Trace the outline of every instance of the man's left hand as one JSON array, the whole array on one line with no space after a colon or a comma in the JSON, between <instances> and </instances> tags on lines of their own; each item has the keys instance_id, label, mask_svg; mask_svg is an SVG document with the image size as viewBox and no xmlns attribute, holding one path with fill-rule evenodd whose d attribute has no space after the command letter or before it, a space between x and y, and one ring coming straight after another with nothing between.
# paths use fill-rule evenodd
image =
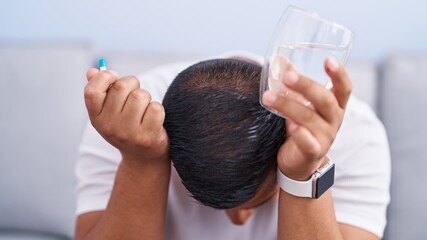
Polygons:
<instances>
[{"instance_id":1,"label":"man's left hand","mask_svg":"<svg viewBox=\"0 0 427 240\"><path fill-rule=\"evenodd\" d=\"M323 164L326 154L329 150L335 138L343 120L345 109L351 93L352 87L351 82L343 66L335 60L328 58L325 62L325 70L331 79L334 87L330 90L323 86L304 76L299 74L295 71L288 71L281 80L288 88L300 94L311 103L309 107L300 102L292 98L276 92L270 91L266 92L263 96L263 104L278 111L287 117L286 126L288 136L284 144L280 148L277 159L279 169L288 177L300 181L308 180L315 171Z\"/></svg>"}]
</instances>

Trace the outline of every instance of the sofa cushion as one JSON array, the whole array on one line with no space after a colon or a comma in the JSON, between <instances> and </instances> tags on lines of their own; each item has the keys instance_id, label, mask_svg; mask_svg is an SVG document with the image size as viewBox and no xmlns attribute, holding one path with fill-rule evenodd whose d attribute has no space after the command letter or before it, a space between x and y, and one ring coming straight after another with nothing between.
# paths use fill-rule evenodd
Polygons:
<instances>
[{"instance_id":1,"label":"sofa cushion","mask_svg":"<svg viewBox=\"0 0 427 240\"><path fill-rule=\"evenodd\" d=\"M427 57L401 56L395 55L390 58L382 65L379 98L379 114L387 130L390 144L392 164L391 201L388 211L388 225L386 231L386 239L425 239L426 230L423 226L427 220L427 212L426 203L427 195L425 183L425 171L427 167L427 93Z\"/></svg>"},{"instance_id":2,"label":"sofa cushion","mask_svg":"<svg viewBox=\"0 0 427 240\"><path fill-rule=\"evenodd\" d=\"M0 70L1 76L0 99L0 114L1 118L0 135L0 229L31 230L71 237L74 230L75 192L76 181L74 175L74 166L78 145L86 117L83 99L83 89L85 82L85 74L90 58L87 48L83 46L45 46L0 45Z\"/></svg>"}]
</instances>

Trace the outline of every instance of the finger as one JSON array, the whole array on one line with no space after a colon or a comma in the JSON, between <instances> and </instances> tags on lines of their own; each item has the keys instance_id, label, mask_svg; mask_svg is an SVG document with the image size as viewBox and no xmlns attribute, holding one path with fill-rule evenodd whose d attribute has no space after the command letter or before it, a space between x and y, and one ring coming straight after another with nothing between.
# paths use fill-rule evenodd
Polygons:
<instances>
[{"instance_id":1,"label":"finger","mask_svg":"<svg viewBox=\"0 0 427 240\"><path fill-rule=\"evenodd\" d=\"M105 111L109 114L114 113L118 113L122 112L123 108L128 97L131 92L136 89L140 89L140 84L137 78L132 76L128 76L120 79L113 84L108 92L105 102L103 112Z\"/></svg>"},{"instance_id":2,"label":"finger","mask_svg":"<svg viewBox=\"0 0 427 240\"><path fill-rule=\"evenodd\" d=\"M319 158L322 154L323 149L321 144L320 143L316 138L309 130L304 127L300 127L292 133L292 139L303 154L305 159L315 159Z\"/></svg>"},{"instance_id":3,"label":"finger","mask_svg":"<svg viewBox=\"0 0 427 240\"><path fill-rule=\"evenodd\" d=\"M286 128L286 136L288 137L300 126L293 121L293 120L288 118L288 120L287 118L285 122Z\"/></svg>"},{"instance_id":4,"label":"finger","mask_svg":"<svg viewBox=\"0 0 427 240\"><path fill-rule=\"evenodd\" d=\"M90 81L99 71L99 70L95 68L91 68L87 71L86 76L87 80Z\"/></svg>"},{"instance_id":5,"label":"finger","mask_svg":"<svg viewBox=\"0 0 427 240\"><path fill-rule=\"evenodd\" d=\"M143 117L148 105L150 104L151 98L150 94L145 90L139 88L132 91L127 98L126 102L123 109L122 114L124 121L128 122L129 124L136 125L139 127L142 121Z\"/></svg>"},{"instance_id":6,"label":"finger","mask_svg":"<svg viewBox=\"0 0 427 240\"><path fill-rule=\"evenodd\" d=\"M150 136L158 136L162 132L164 120L165 118L165 112L163 107L162 104L152 101L148 106L145 112L142 122L142 126L143 132Z\"/></svg>"},{"instance_id":7,"label":"finger","mask_svg":"<svg viewBox=\"0 0 427 240\"><path fill-rule=\"evenodd\" d=\"M291 98L276 92L270 91L266 91L263 95L262 100L265 105L269 107L278 111L288 118L291 119L296 123L300 125L323 125L327 123L316 112Z\"/></svg>"},{"instance_id":8,"label":"finger","mask_svg":"<svg viewBox=\"0 0 427 240\"><path fill-rule=\"evenodd\" d=\"M295 69L291 61L286 56L282 55L276 55L272 60L270 64L269 74L269 78L276 80L279 80L280 78L281 73L284 72Z\"/></svg>"},{"instance_id":9,"label":"finger","mask_svg":"<svg viewBox=\"0 0 427 240\"><path fill-rule=\"evenodd\" d=\"M329 57L325 62L325 69L327 73L330 77L332 81L333 85L332 91L337 99L339 106L343 109L345 109L351 93L352 89L352 84L350 79L343 65L337 61Z\"/></svg>"},{"instance_id":10,"label":"finger","mask_svg":"<svg viewBox=\"0 0 427 240\"><path fill-rule=\"evenodd\" d=\"M92 117L98 116L101 112L107 95L107 91L110 85L117 81L117 77L114 76L111 72L107 71L98 71L96 74L93 70L89 69L88 74L90 78L91 77L84 90L85 103L88 110L89 116ZM93 72L95 75L92 76Z\"/></svg>"},{"instance_id":11,"label":"finger","mask_svg":"<svg viewBox=\"0 0 427 240\"><path fill-rule=\"evenodd\" d=\"M295 72L289 71L284 75L283 80L287 87L303 95L314 107L317 112L324 118L329 122L334 122L337 118L336 111L339 105L333 93L323 86L304 76L296 74Z\"/></svg>"},{"instance_id":12,"label":"finger","mask_svg":"<svg viewBox=\"0 0 427 240\"><path fill-rule=\"evenodd\" d=\"M331 133L329 125L321 116L311 109L306 107L300 103L294 100L272 91L266 91L263 96L263 102L265 105L278 111L288 118L292 120L297 125L306 127L318 140L326 145L326 144L330 143L331 139L334 137ZM297 126L290 125L290 128L297 128Z\"/></svg>"},{"instance_id":13,"label":"finger","mask_svg":"<svg viewBox=\"0 0 427 240\"><path fill-rule=\"evenodd\" d=\"M330 124L325 121L318 113L311 109L306 107L300 103L292 99L290 99L280 94L270 91L266 91L263 97L263 101L265 105L274 109L280 112L289 119L291 119L288 131L292 134L292 131L296 131L302 126L309 130L323 146L327 147L330 143L331 144L335 137L335 131L332 131Z\"/></svg>"},{"instance_id":14,"label":"finger","mask_svg":"<svg viewBox=\"0 0 427 240\"><path fill-rule=\"evenodd\" d=\"M94 77L98 72L99 72L101 71L95 68L91 68L87 71L86 76L86 77L88 81ZM110 70L106 70L104 71L108 71L112 74L117 78L118 78L118 73L116 71Z\"/></svg>"}]
</instances>

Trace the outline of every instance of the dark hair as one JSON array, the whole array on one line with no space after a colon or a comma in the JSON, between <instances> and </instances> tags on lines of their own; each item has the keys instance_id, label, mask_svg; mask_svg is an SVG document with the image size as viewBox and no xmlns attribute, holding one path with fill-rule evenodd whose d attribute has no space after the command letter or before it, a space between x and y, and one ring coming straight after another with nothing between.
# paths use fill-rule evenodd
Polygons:
<instances>
[{"instance_id":1,"label":"dark hair","mask_svg":"<svg viewBox=\"0 0 427 240\"><path fill-rule=\"evenodd\" d=\"M276 156L279 148L284 141L285 131L284 120L264 109L259 102L259 86L261 67L255 64L245 61L233 59L215 59L198 63L182 71L174 80L168 89L163 101L166 113L164 125L170 139L170 157L183 183L192 196L204 205L219 209L233 208L247 201L254 196L257 190L269 174L276 169Z\"/></svg>"}]
</instances>

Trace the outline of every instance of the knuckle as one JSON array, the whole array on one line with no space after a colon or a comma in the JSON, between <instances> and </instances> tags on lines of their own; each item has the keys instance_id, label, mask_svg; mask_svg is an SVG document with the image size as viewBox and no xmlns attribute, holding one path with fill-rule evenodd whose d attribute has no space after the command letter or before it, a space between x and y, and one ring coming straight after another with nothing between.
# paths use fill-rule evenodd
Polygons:
<instances>
[{"instance_id":1,"label":"knuckle","mask_svg":"<svg viewBox=\"0 0 427 240\"><path fill-rule=\"evenodd\" d=\"M149 92L143 89L138 88L138 89L133 90L129 95L132 99L136 100L136 102L144 102L145 105L149 105L148 104L151 100L151 96Z\"/></svg>"},{"instance_id":2,"label":"knuckle","mask_svg":"<svg viewBox=\"0 0 427 240\"><path fill-rule=\"evenodd\" d=\"M96 93L94 88L89 85L86 85L84 89L84 93L85 97L88 96L88 97L95 94Z\"/></svg>"},{"instance_id":3,"label":"knuckle","mask_svg":"<svg viewBox=\"0 0 427 240\"><path fill-rule=\"evenodd\" d=\"M166 145L167 145L168 141L168 137L166 133L160 133L155 136L154 135L152 139L147 145L147 147L153 149L158 149Z\"/></svg>"},{"instance_id":4,"label":"knuckle","mask_svg":"<svg viewBox=\"0 0 427 240\"><path fill-rule=\"evenodd\" d=\"M114 132L112 126L108 124L103 124L105 125L102 125L98 127L100 132L104 133L102 134L104 135L108 138L110 138L114 136Z\"/></svg>"},{"instance_id":5,"label":"knuckle","mask_svg":"<svg viewBox=\"0 0 427 240\"><path fill-rule=\"evenodd\" d=\"M134 76L126 76L122 78L121 77L121 81L127 82L129 84L133 86L137 86L139 89L140 83L140 82L138 78Z\"/></svg>"},{"instance_id":6,"label":"knuckle","mask_svg":"<svg viewBox=\"0 0 427 240\"><path fill-rule=\"evenodd\" d=\"M145 148L151 148L153 145L153 140L148 136L144 134L142 135L140 135L137 140L139 146Z\"/></svg>"},{"instance_id":7,"label":"knuckle","mask_svg":"<svg viewBox=\"0 0 427 240\"><path fill-rule=\"evenodd\" d=\"M307 154L309 158L315 158L319 155L320 149L317 147L313 146L306 149L306 154Z\"/></svg>"},{"instance_id":8,"label":"knuckle","mask_svg":"<svg viewBox=\"0 0 427 240\"><path fill-rule=\"evenodd\" d=\"M114 77L112 73L108 71L100 71L99 74L100 78L105 79L113 78Z\"/></svg>"},{"instance_id":9,"label":"knuckle","mask_svg":"<svg viewBox=\"0 0 427 240\"><path fill-rule=\"evenodd\" d=\"M156 102L151 102L149 106L150 111L151 111L155 114L164 114L164 109L162 105L160 103Z\"/></svg>"},{"instance_id":10,"label":"knuckle","mask_svg":"<svg viewBox=\"0 0 427 240\"><path fill-rule=\"evenodd\" d=\"M325 95L327 96L323 99L324 103L325 106L330 107L337 104L337 100L336 99L332 94L327 94L329 95Z\"/></svg>"},{"instance_id":11,"label":"knuckle","mask_svg":"<svg viewBox=\"0 0 427 240\"><path fill-rule=\"evenodd\" d=\"M100 96L102 94L93 87L89 85L87 85L84 90L84 98L87 100L91 100L96 98Z\"/></svg>"},{"instance_id":12,"label":"knuckle","mask_svg":"<svg viewBox=\"0 0 427 240\"><path fill-rule=\"evenodd\" d=\"M319 155L321 150L320 147L317 146L317 144L310 144L305 146L304 145L304 150L303 155L305 160L306 158L306 161L311 161L312 159L316 159Z\"/></svg>"},{"instance_id":13,"label":"knuckle","mask_svg":"<svg viewBox=\"0 0 427 240\"><path fill-rule=\"evenodd\" d=\"M164 133L159 135L158 139L158 143L159 145L163 145L167 144L168 140L168 137L166 133L164 131Z\"/></svg>"},{"instance_id":14,"label":"knuckle","mask_svg":"<svg viewBox=\"0 0 427 240\"><path fill-rule=\"evenodd\" d=\"M310 122L314 120L316 116L316 114L311 110L307 109L307 111L302 111L302 117L303 121L308 122Z\"/></svg>"},{"instance_id":15,"label":"knuckle","mask_svg":"<svg viewBox=\"0 0 427 240\"><path fill-rule=\"evenodd\" d=\"M147 95L143 92L139 90L141 89L137 89L133 90L130 94L130 96L131 98L136 100L139 101L147 99Z\"/></svg>"},{"instance_id":16,"label":"knuckle","mask_svg":"<svg viewBox=\"0 0 427 240\"><path fill-rule=\"evenodd\" d=\"M115 82L112 87L114 89L118 91L124 91L127 87L127 85L125 81L120 80L116 82Z\"/></svg>"},{"instance_id":17,"label":"knuckle","mask_svg":"<svg viewBox=\"0 0 427 240\"><path fill-rule=\"evenodd\" d=\"M117 127L111 124L104 124L106 125L102 126L102 130L101 130L103 134L107 139L116 141L121 142L128 142L128 141L130 137L126 131L117 131Z\"/></svg>"},{"instance_id":18,"label":"knuckle","mask_svg":"<svg viewBox=\"0 0 427 240\"><path fill-rule=\"evenodd\" d=\"M151 95L147 90L143 89L139 89L139 91L144 98L144 99L148 100L149 103L151 100Z\"/></svg>"},{"instance_id":19,"label":"knuckle","mask_svg":"<svg viewBox=\"0 0 427 240\"><path fill-rule=\"evenodd\" d=\"M130 137L126 132L120 131L115 134L115 139L119 141L119 142L123 142L125 143L129 142Z\"/></svg>"}]
</instances>

